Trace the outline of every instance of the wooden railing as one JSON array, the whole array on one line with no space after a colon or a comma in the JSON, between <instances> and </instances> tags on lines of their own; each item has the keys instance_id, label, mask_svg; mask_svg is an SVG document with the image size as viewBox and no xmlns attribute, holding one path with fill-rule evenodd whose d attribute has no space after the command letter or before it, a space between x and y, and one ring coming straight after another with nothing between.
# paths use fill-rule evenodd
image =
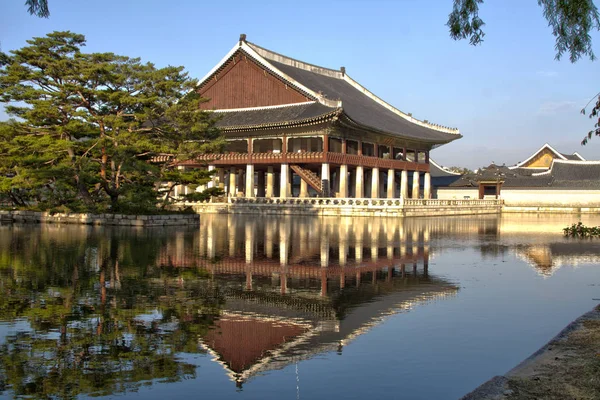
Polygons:
<instances>
[{"instance_id":1,"label":"wooden railing","mask_svg":"<svg viewBox=\"0 0 600 400\"><path fill-rule=\"evenodd\" d=\"M291 163L296 164L319 163L329 163L335 165L364 166L370 168L376 168L428 172L429 170L429 164L392 159L387 159L370 156L366 156L354 154L313 152L288 152L286 153L239 153L205 154L200 156L195 160L182 163L183 166L200 166L208 164L215 165L264 164L272 164Z\"/></svg>"}]
</instances>

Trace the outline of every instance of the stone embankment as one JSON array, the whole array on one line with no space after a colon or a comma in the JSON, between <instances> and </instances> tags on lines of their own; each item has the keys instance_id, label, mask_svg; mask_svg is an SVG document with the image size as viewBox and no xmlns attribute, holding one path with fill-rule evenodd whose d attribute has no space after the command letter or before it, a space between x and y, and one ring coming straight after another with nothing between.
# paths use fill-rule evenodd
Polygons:
<instances>
[{"instance_id":1,"label":"stone embankment","mask_svg":"<svg viewBox=\"0 0 600 400\"><path fill-rule=\"evenodd\" d=\"M460 400L522 400L545 399L600 399L600 305L593 310L585 314L570 324L553 339L527 359L503 376L496 376L465 396Z\"/></svg>"},{"instance_id":2,"label":"stone embankment","mask_svg":"<svg viewBox=\"0 0 600 400\"><path fill-rule=\"evenodd\" d=\"M135 215L113 214L64 213L56 213L28 211L6 211L0 210L0 222L37 223L85 224L90 225L105 225L141 227L156 226L195 225L199 224L199 214L180 214L158 215Z\"/></svg>"}]
</instances>

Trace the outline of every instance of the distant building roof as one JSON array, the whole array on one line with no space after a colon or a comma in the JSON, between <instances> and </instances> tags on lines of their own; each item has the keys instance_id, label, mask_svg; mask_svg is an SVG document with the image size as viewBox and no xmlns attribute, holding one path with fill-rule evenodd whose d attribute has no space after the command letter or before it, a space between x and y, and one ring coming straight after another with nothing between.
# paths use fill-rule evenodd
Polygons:
<instances>
[{"instance_id":1,"label":"distant building roof","mask_svg":"<svg viewBox=\"0 0 600 400\"><path fill-rule=\"evenodd\" d=\"M576 152L570 155L559 152L547 143L545 143L541 148L525 160L518 163L514 166L509 168L515 169L516 168L524 168L547 169L551 163L551 159L556 159L568 161L586 161L580 154ZM546 153L547 159L543 162L539 162Z\"/></svg>"},{"instance_id":2,"label":"distant building roof","mask_svg":"<svg viewBox=\"0 0 600 400\"><path fill-rule=\"evenodd\" d=\"M535 172L529 169L521 168L508 168L504 166L497 166L494 164L482 169L475 174L471 174L465 175L455 182L449 185L452 187L475 187L479 185L479 182L490 182L497 181L503 183L503 187L518 188L559 188L582 189L600 189L600 161L578 161L562 160L554 159L549 170L544 172Z\"/></svg>"}]
</instances>

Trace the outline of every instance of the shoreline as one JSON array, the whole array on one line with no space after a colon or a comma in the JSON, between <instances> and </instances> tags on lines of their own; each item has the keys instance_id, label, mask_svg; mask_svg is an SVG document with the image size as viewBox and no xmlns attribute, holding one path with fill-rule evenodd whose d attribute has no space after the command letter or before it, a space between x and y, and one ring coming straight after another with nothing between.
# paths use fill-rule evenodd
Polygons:
<instances>
[{"instance_id":1,"label":"shoreline","mask_svg":"<svg viewBox=\"0 0 600 400\"><path fill-rule=\"evenodd\" d=\"M572 322L547 343L515 367L503 375L492 378L461 398L461 400L522 400L545 399L595 399L600 398L600 304L591 311L587 312Z\"/></svg>"},{"instance_id":2,"label":"shoreline","mask_svg":"<svg viewBox=\"0 0 600 400\"><path fill-rule=\"evenodd\" d=\"M56 213L32 211L12 211L0 210L0 222L15 223L41 223L64 224L99 225L124 226L142 227L159 226L194 225L199 225L200 221L200 214L173 214L151 215L103 214L79 213Z\"/></svg>"}]
</instances>

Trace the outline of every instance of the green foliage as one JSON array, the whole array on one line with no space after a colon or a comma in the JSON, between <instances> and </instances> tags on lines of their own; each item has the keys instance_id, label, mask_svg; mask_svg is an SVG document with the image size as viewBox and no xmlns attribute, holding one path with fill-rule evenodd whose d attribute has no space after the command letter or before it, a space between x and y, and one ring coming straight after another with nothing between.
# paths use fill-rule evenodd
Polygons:
<instances>
[{"instance_id":1,"label":"green foliage","mask_svg":"<svg viewBox=\"0 0 600 400\"><path fill-rule=\"evenodd\" d=\"M48 6L48 0L25 0L25 4L28 8L28 12L33 15L44 18L48 18L50 14Z\"/></svg>"},{"instance_id":2,"label":"green foliage","mask_svg":"<svg viewBox=\"0 0 600 400\"><path fill-rule=\"evenodd\" d=\"M600 15L592 0L538 0L538 4L543 8L543 14L556 39L555 47L557 60L561 58L567 52L572 63L584 56L588 56L591 60L595 59L592 47L591 31L600 30ZM479 8L484 0L454 0L453 9L449 15L447 25L450 30L450 35L454 40L468 39L473 46L481 43L485 34L482 29L485 24L479 16Z\"/></svg>"},{"instance_id":3,"label":"green foliage","mask_svg":"<svg viewBox=\"0 0 600 400\"><path fill-rule=\"evenodd\" d=\"M482 29L485 24L479 17L479 5L483 3L483 0L454 0L453 9L449 16L447 24L450 30L450 35L454 40L469 39L471 45L477 45L481 43L485 34Z\"/></svg>"},{"instance_id":4,"label":"green foliage","mask_svg":"<svg viewBox=\"0 0 600 400\"><path fill-rule=\"evenodd\" d=\"M582 222L578 222L577 224L573 224L569 227L563 228L563 231L565 236L585 238L588 237L600 237L600 226L595 226L589 227L585 226Z\"/></svg>"},{"instance_id":5,"label":"green foliage","mask_svg":"<svg viewBox=\"0 0 600 400\"><path fill-rule=\"evenodd\" d=\"M169 181L171 186L182 184L204 185L211 176L206 173L191 173L179 170L174 160L181 162L193 159L202 153L219 151L223 144L210 113L198 110L202 100L194 90L196 83L181 67L156 68L152 63L142 63L139 59L107 53L84 53L80 50L85 44L85 36L69 32L53 32L42 38L28 40L29 45L0 58L0 100L7 103L6 111L16 119L0 123L0 192L15 204L22 207L34 204L41 209L64 207L74 211L146 212L155 208L162 182Z\"/></svg>"}]
</instances>

